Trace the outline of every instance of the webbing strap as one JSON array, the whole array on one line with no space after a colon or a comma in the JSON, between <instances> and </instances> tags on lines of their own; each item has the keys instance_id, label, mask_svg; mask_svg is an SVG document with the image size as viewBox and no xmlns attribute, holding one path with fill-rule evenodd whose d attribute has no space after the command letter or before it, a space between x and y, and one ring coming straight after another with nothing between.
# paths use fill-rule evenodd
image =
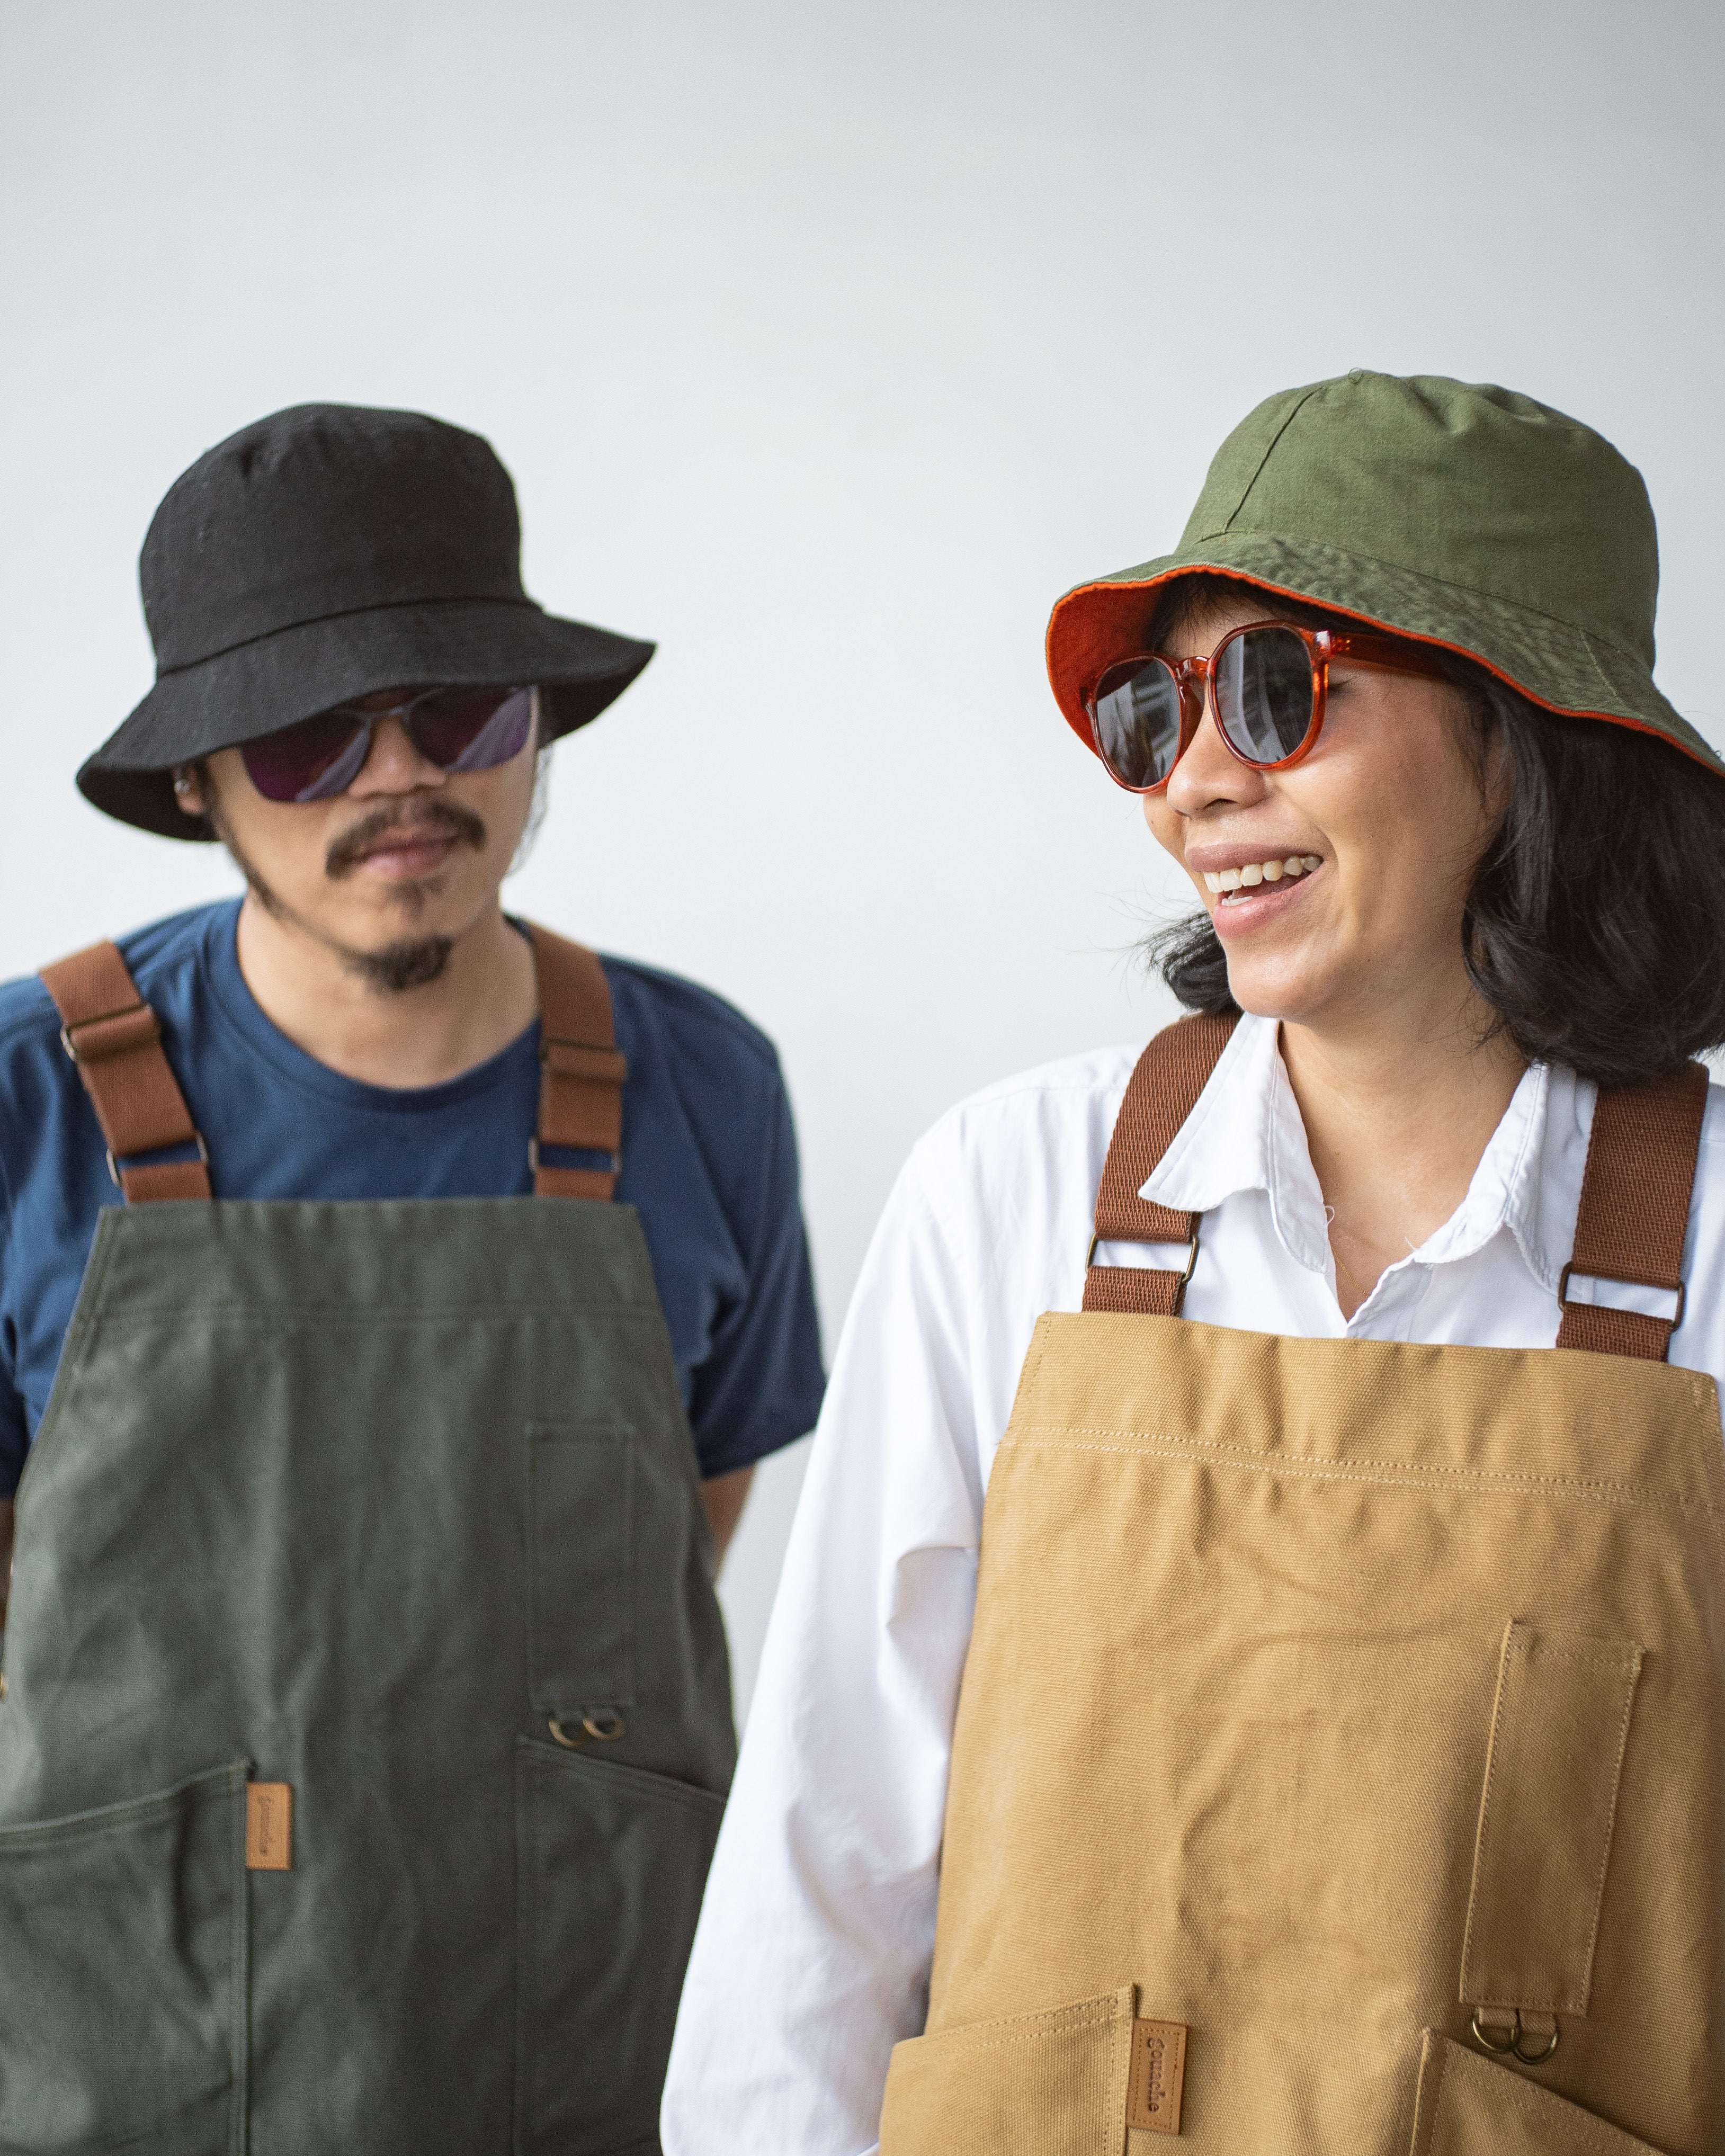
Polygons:
<instances>
[{"instance_id":1,"label":"webbing strap","mask_svg":"<svg viewBox=\"0 0 1725 2156\"><path fill-rule=\"evenodd\" d=\"M211 1197L212 1192L203 1146L163 1050L157 1016L140 996L116 946L104 941L43 969L41 974L62 1019L61 1042L79 1070L106 1143L109 1171L128 1203ZM184 1162L152 1163L141 1157L196 1144L199 1158Z\"/></svg>"},{"instance_id":2,"label":"webbing strap","mask_svg":"<svg viewBox=\"0 0 1725 2156\"><path fill-rule=\"evenodd\" d=\"M1600 1091L1592 1126L1572 1255L1560 1279L1558 1347L1663 1361L1683 1310L1682 1255L1708 1081L1705 1067L1692 1062L1669 1077ZM1153 1204L1137 1195L1197 1102L1232 1032L1233 1019L1199 1017L1181 1020L1151 1041L1138 1061L1121 1105L1099 1188L1091 1253L1102 1242L1185 1243L1189 1253L1185 1270L1089 1265L1081 1305L1085 1310L1178 1316L1196 1255L1199 1216ZM1572 1274L1646 1286L1677 1295L1677 1308L1669 1318L1568 1300L1566 1291Z\"/></svg>"},{"instance_id":3,"label":"webbing strap","mask_svg":"<svg viewBox=\"0 0 1725 2156\"><path fill-rule=\"evenodd\" d=\"M1137 1192L1160 1162L1204 1090L1238 1021L1235 1017L1194 1016L1183 1019L1152 1040L1139 1059L1122 1100L1107 1152L1096 1201L1091 1258L1100 1242L1185 1243L1189 1255L1184 1270L1089 1264L1086 1273L1083 1310L1178 1316L1196 1254L1200 1214L1164 1208L1140 1198Z\"/></svg>"},{"instance_id":4,"label":"webbing strap","mask_svg":"<svg viewBox=\"0 0 1725 2156\"><path fill-rule=\"evenodd\" d=\"M1692 1062L1671 1076L1599 1092L1591 1130L1572 1255L1558 1284L1562 1318L1556 1346L1664 1362L1683 1309L1682 1255L1708 1081L1705 1067ZM1674 1291L1680 1300L1670 1318L1568 1300L1567 1291L1572 1274Z\"/></svg>"},{"instance_id":5,"label":"webbing strap","mask_svg":"<svg viewBox=\"0 0 1725 2156\"><path fill-rule=\"evenodd\" d=\"M80 1071L106 1142L110 1171L128 1203L212 1197L205 1148L162 1046L160 1023L139 993L116 946L103 942L41 970L62 1020L62 1042ZM622 1091L628 1065L616 1048L608 987L600 963L592 951L530 924L540 1000L542 1081L537 1131L528 1149L536 1194L610 1201L620 1163ZM603 1168L560 1167L542 1161L543 1147L593 1152L608 1157ZM136 1158L187 1144L198 1147L198 1159L163 1163Z\"/></svg>"},{"instance_id":6,"label":"webbing strap","mask_svg":"<svg viewBox=\"0 0 1725 2156\"><path fill-rule=\"evenodd\" d=\"M623 1086L627 1075L627 1060L617 1049L608 987L600 962L590 950L530 924L537 976L540 1008L542 1081L537 1133L530 1147L536 1194L609 1201L613 1195L620 1163ZM605 1154L610 1164L604 1168L554 1166L542 1158L546 1147L576 1149Z\"/></svg>"}]
</instances>

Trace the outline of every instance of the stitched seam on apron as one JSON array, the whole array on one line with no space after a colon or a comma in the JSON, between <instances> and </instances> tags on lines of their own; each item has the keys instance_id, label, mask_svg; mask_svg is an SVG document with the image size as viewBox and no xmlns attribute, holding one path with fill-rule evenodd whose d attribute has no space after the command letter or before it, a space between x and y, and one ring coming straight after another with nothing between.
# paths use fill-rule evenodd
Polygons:
<instances>
[{"instance_id":1,"label":"stitched seam on apron","mask_svg":"<svg viewBox=\"0 0 1725 2156\"><path fill-rule=\"evenodd\" d=\"M68 1410L64 1404L71 1395L102 1327L109 1321L102 1303L119 1237L100 1219L93 1248L53 1380L49 1401L25 1460L26 1471L54 1439ZM28 1473L18 1485L14 1543L28 1512ZM112 1219L124 1218L123 1208L104 1209Z\"/></svg>"},{"instance_id":2,"label":"stitched seam on apron","mask_svg":"<svg viewBox=\"0 0 1725 2156\"><path fill-rule=\"evenodd\" d=\"M1050 1328L1043 1326L1039 1320L1024 1363L1022 1368L1006 1431L1000 1442L1004 1445L1013 1440L1012 1416L1016 1414L1020 1401L1029 1401L1045 1353Z\"/></svg>"},{"instance_id":3,"label":"stitched seam on apron","mask_svg":"<svg viewBox=\"0 0 1725 2156\"><path fill-rule=\"evenodd\" d=\"M1584 2014L1586 1998L1591 1989L1591 1979L1603 1904L1603 1896L1615 1826L1615 1817L1621 1791L1621 1779L1636 1686L1632 1679L1628 1690L1620 1727L1609 1810L1598 1876L1584 1968L1586 1979L1584 1999L1571 2010ZM1562 1656L1582 1661L1588 1658Z\"/></svg>"},{"instance_id":4,"label":"stitched seam on apron","mask_svg":"<svg viewBox=\"0 0 1725 2156\"><path fill-rule=\"evenodd\" d=\"M1487 1768L1478 1827L1475 1861L1476 1882L1470 1898L1463 1943L1463 1982L1466 1986L1472 1955L1472 1940L1480 1851L1485 1847L1488 1825L1491 1818L1497 1784L1500 1759L1499 1740L1502 1733L1507 1685L1501 1676L1496 1695L1487 1750ZM1513 1640L1514 1627L1512 1623L1506 1640ZM1483 1999L1471 2004L1482 2005L1497 2003ZM1548 2007L1551 2002L1539 2002Z\"/></svg>"},{"instance_id":5,"label":"stitched seam on apron","mask_svg":"<svg viewBox=\"0 0 1725 2156\"><path fill-rule=\"evenodd\" d=\"M1018 1444L1040 1443L1045 1449L1107 1453L1134 1457L1202 1460L1211 1458L1257 1473L1372 1482L1390 1486L1417 1487L1431 1484L1503 1494L1544 1491L1587 1497L1600 1502L1692 1512L1717 1521L1720 1509L1707 1501L1656 1493L1640 1485L1603 1479L1512 1473L1509 1471L1420 1466L1405 1462L1372 1461L1353 1464L1279 1459L1219 1444L1182 1443L1173 1440L1146 1445L1106 1445L1076 1438L1019 1433Z\"/></svg>"},{"instance_id":6,"label":"stitched seam on apron","mask_svg":"<svg viewBox=\"0 0 1725 2156\"><path fill-rule=\"evenodd\" d=\"M230 1916L229 1969L230 2008L230 2058L234 2067L229 2102L229 2144L232 2156L244 2156L249 2134L250 2046L249 2020L250 1979L249 1881L245 1868L246 1803L244 1794L252 1763L247 1760L229 1769L228 1799L233 1810L231 1863L234 1875Z\"/></svg>"},{"instance_id":7,"label":"stitched seam on apron","mask_svg":"<svg viewBox=\"0 0 1725 2156\"><path fill-rule=\"evenodd\" d=\"M1538 2123L1548 2123L1548 2115L1538 2100L1539 2096L1556 2093L1533 2088L1511 2070L1474 2060L1473 2055L1457 2046L1456 2054L1479 2067L1481 2080L1490 2079L1491 2092ZM1565 2118L1564 2128L1589 2148L1609 2151L1613 2128L1574 2106L1569 2106L1578 2114L1575 2121ZM1445 2057L1445 2073L1450 2061Z\"/></svg>"},{"instance_id":8,"label":"stitched seam on apron","mask_svg":"<svg viewBox=\"0 0 1725 2156\"><path fill-rule=\"evenodd\" d=\"M1434 2111L1440 2108L1444 2083L1447 2076L1455 2053L1446 2041L1440 2065L1437 2087L1434 2093Z\"/></svg>"},{"instance_id":9,"label":"stitched seam on apron","mask_svg":"<svg viewBox=\"0 0 1725 2156\"><path fill-rule=\"evenodd\" d=\"M1540 1660L1565 1661L1584 1666L1606 1669L1621 1673L1629 1666L1622 1656L1586 1656L1555 1649L1541 1643Z\"/></svg>"},{"instance_id":10,"label":"stitched seam on apron","mask_svg":"<svg viewBox=\"0 0 1725 2156\"><path fill-rule=\"evenodd\" d=\"M990 2038L973 2037L968 2027L937 2032L931 2041L963 2042L966 2048L975 2050L1007 2047L1018 2043L1040 2041L1051 2032L1050 2026L1028 2028L1016 2034ZM1117 2018L1117 2011L1111 1997L1105 2008L1091 2009L1067 2018L1068 2010L1051 2010L1035 2017L1038 2021L1070 2029L1083 2029L1114 2022ZM988 2023L971 2025L986 2027Z\"/></svg>"}]
</instances>

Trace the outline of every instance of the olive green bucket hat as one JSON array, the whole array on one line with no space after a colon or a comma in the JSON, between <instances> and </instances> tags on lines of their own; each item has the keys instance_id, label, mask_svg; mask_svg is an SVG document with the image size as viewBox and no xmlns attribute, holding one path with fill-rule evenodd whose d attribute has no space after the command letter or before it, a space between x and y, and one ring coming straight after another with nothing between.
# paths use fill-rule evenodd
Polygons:
<instances>
[{"instance_id":1,"label":"olive green bucket hat","mask_svg":"<svg viewBox=\"0 0 1725 2156\"><path fill-rule=\"evenodd\" d=\"M1345 377L1282 393L1261 403L1224 442L1175 552L1072 589L1055 605L1046 639L1050 677L1063 715L1087 745L1091 739L1084 698L1109 663L1142 647L1157 588L1181 573L1217 572L1474 658L1537 705L1656 734L1721 776L1725 762L1661 695L1652 680L1658 567L1656 524L1641 475L1600 435L1550 407L1493 386L1355 370Z\"/></svg>"}]
</instances>

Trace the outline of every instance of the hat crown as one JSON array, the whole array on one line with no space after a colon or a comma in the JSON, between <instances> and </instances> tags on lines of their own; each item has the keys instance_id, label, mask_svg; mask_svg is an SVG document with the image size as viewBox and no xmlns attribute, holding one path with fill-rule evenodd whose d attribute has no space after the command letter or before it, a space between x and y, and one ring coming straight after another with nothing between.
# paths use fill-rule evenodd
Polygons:
<instances>
[{"instance_id":1,"label":"hat crown","mask_svg":"<svg viewBox=\"0 0 1725 2156\"><path fill-rule=\"evenodd\" d=\"M520 527L513 485L502 463L482 437L421 413L339 404L291 407L246 427L204 454L173 484L152 518L140 557L140 583L159 675L301 624L363 609L454 599L524 600L519 567Z\"/></svg>"},{"instance_id":2,"label":"hat crown","mask_svg":"<svg viewBox=\"0 0 1725 2156\"><path fill-rule=\"evenodd\" d=\"M1219 449L1180 543L1181 553L1222 536L1259 533L1286 542L1325 546L1449 585L1527 609L1616 644L1652 669L1658 566L1656 523L1641 475L1607 440L1576 420L1517 393L1431 376L1400 377L1358 369L1344 377L1280 393L1251 412Z\"/></svg>"}]
</instances>

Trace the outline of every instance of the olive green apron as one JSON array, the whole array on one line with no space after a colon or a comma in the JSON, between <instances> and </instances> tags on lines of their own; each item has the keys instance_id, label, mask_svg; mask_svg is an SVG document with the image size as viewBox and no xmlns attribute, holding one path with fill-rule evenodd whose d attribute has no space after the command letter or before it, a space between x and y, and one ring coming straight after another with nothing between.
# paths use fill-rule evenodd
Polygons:
<instances>
[{"instance_id":1,"label":"olive green apron","mask_svg":"<svg viewBox=\"0 0 1725 2156\"><path fill-rule=\"evenodd\" d=\"M135 1205L104 1213L50 1402L21 1486L0 1730L0 2149L173 2152L173 2156L656 2151L657 2106L679 1989L733 1757L727 1668L693 1449L644 1243L632 1209L537 1199L356 1204L219 1203ZM567 1061L588 1075L608 1045L588 1036Z\"/></svg>"},{"instance_id":2,"label":"olive green apron","mask_svg":"<svg viewBox=\"0 0 1725 2156\"><path fill-rule=\"evenodd\" d=\"M1556 1353L1291 1338L1196 1324L1179 1317L1179 1274L1093 1265L1083 1313L1041 1318L987 1490L975 1622L955 1730L927 2030L894 2051L880 2143L886 2156L1143 2156L1173 2135L1213 2156L1709 2156L1725 2145L1725 1457L1713 1381L1663 1363L1671 1322L1568 1301ZM1697 1071L1599 1101L1572 1270L1676 1289L1706 1080ZM1135 1194L1196 1097L1224 1037L1188 1024L1153 1045L1123 1106L1097 1210L1101 1240L1187 1240L1199 1226Z\"/></svg>"}]
</instances>

